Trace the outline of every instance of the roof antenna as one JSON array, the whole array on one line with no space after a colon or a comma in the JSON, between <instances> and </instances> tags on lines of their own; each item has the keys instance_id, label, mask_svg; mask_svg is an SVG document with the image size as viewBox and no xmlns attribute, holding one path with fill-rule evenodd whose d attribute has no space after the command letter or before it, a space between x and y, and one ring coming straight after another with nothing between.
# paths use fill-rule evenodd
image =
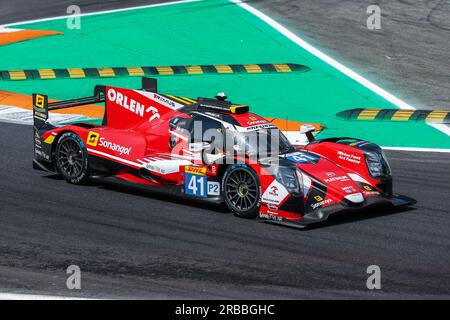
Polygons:
<instances>
[{"instance_id":1,"label":"roof antenna","mask_svg":"<svg viewBox=\"0 0 450 320\"><path fill-rule=\"evenodd\" d=\"M227 98L226 94L224 92L220 92L214 97L218 100L221 101L225 101Z\"/></svg>"}]
</instances>

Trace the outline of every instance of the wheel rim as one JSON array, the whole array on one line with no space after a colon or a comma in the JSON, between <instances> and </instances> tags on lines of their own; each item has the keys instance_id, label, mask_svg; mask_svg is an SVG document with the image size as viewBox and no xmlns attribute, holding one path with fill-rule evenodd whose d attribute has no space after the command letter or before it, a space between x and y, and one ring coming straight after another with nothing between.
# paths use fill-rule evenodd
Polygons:
<instances>
[{"instance_id":1,"label":"wheel rim","mask_svg":"<svg viewBox=\"0 0 450 320\"><path fill-rule=\"evenodd\" d=\"M254 207L257 202L257 198L258 194L256 181L250 173L246 171L242 170L236 170L229 175L227 179L226 186L226 191L227 197L232 206L242 211L248 210Z\"/></svg>"},{"instance_id":2,"label":"wheel rim","mask_svg":"<svg viewBox=\"0 0 450 320\"><path fill-rule=\"evenodd\" d=\"M58 159L61 169L68 175L72 177L76 177L82 172L83 164L84 159L82 150L78 143L71 139L69 139L62 142L59 149L58 155Z\"/></svg>"}]
</instances>

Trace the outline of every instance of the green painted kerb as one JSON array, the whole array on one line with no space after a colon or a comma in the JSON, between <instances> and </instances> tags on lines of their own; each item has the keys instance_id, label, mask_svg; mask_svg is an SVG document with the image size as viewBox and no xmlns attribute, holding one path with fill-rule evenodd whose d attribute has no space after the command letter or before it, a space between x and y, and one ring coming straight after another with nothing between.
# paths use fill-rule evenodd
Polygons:
<instances>
[{"instance_id":1,"label":"green painted kerb","mask_svg":"<svg viewBox=\"0 0 450 320\"><path fill-rule=\"evenodd\" d=\"M337 136L353 136L370 140L385 146L450 148L450 137L424 123L393 122L351 122L338 119L336 113L351 108L397 108L389 102L315 57L245 10L229 2L217 0L182 4L83 17L80 30L67 30L65 19L24 25L18 27L63 31L65 36L44 38L0 47L0 70L25 69L67 68L80 66L201 65L260 63L295 63L308 66L313 70L305 73L277 74L247 74L179 76L161 78L159 85L161 91L183 96L213 96L220 91L225 91L233 102L247 104L256 112L264 116L287 118L293 120L319 122L327 127L320 137ZM48 94L51 98L64 99L88 95L92 92L93 86L100 83L138 88L141 82L136 78L116 78L112 79L69 79L46 81L0 82L1 89L25 93L40 92Z\"/></svg>"}]
</instances>

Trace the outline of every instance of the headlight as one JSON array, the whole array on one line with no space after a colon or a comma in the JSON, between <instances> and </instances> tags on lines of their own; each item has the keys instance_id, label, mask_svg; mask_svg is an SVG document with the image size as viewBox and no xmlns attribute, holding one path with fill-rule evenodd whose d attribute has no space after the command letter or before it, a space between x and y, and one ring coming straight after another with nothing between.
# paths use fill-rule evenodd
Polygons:
<instances>
[{"instance_id":1,"label":"headlight","mask_svg":"<svg viewBox=\"0 0 450 320\"><path fill-rule=\"evenodd\" d=\"M365 154L365 158L366 162L370 175L374 178L380 177L383 176L387 176L391 174L391 171L388 163L386 157L382 151L378 151L380 152L366 152Z\"/></svg>"},{"instance_id":2,"label":"headlight","mask_svg":"<svg viewBox=\"0 0 450 320\"><path fill-rule=\"evenodd\" d=\"M302 192L302 176L300 172L299 173L297 169L288 167L279 167L276 174L276 180L282 184L287 189L289 193L293 193L298 194Z\"/></svg>"}]
</instances>

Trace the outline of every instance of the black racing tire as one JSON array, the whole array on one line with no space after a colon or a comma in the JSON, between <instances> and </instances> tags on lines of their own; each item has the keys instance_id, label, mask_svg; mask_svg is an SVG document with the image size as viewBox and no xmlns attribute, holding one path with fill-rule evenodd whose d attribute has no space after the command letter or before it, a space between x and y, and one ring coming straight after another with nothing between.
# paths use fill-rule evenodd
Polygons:
<instances>
[{"instance_id":1,"label":"black racing tire","mask_svg":"<svg viewBox=\"0 0 450 320\"><path fill-rule=\"evenodd\" d=\"M225 202L228 207L233 213L236 216L249 219L253 219L258 216L261 200L261 189L258 177L254 170L245 165L233 165L228 167L224 174L222 181L222 190Z\"/></svg>"},{"instance_id":2,"label":"black racing tire","mask_svg":"<svg viewBox=\"0 0 450 320\"><path fill-rule=\"evenodd\" d=\"M87 148L79 136L70 132L66 132L58 139L55 151L55 156L54 158L57 169L67 182L80 185L88 183L89 179L89 168Z\"/></svg>"}]
</instances>

